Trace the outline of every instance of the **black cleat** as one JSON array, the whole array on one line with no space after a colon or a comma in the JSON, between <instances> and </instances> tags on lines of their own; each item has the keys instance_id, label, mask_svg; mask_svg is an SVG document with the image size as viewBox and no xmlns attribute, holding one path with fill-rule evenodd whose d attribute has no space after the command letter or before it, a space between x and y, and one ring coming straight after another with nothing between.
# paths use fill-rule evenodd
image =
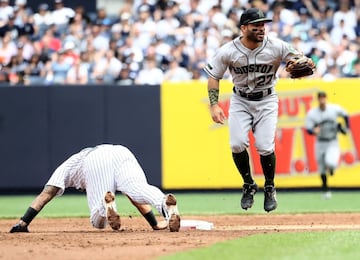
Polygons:
<instances>
[{"instance_id":1,"label":"black cleat","mask_svg":"<svg viewBox=\"0 0 360 260\"><path fill-rule=\"evenodd\" d=\"M10 233L21 232L29 232L28 228L27 226L23 226L18 223L18 224L15 225L11 228Z\"/></svg>"},{"instance_id":2,"label":"black cleat","mask_svg":"<svg viewBox=\"0 0 360 260\"><path fill-rule=\"evenodd\" d=\"M250 184L245 183L243 186L243 194L241 200L241 205L242 209L246 210L249 208L251 208L254 202L254 196L258 189L258 187L256 183Z\"/></svg>"},{"instance_id":3,"label":"black cleat","mask_svg":"<svg viewBox=\"0 0 360 260\"><path fill-rule=\"evenodd\" d=\"M264 210L267 212L269 212L276 209L277 207L276 192L276 188L275 190L274 186L265 186L264 191Z\"/></svg>"}]
</instances>

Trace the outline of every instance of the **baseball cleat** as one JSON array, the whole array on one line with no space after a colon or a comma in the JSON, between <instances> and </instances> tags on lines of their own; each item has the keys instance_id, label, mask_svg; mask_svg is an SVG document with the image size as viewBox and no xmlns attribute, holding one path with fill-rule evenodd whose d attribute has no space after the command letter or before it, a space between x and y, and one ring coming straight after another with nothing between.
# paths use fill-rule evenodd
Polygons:
<instances>
[{"instance_id":1,"label":"baseball cleat","mask_svg":"<svg viewBox=\"0 0 360 260\"><path fill-rule=\"evenodd\" d=\"M265 186L264 191L264 210L267 212L269 212L276 209L277 208L276 191L275 187L273 186Z\"/></svg>"},{"instance_id":2,"label":"baseball cleat","mask_svg":"<svg viewBox=\"0 0 360 260\"><path fill-rule=\"evenodd\" d=\"M168 221L169 222L169 226L170 232L178 232L180 228L180 220L181 222L180 216L177 205L177 201L174 195L172 194L167 194L165 198L165 207L164 214L165 212L165 217Z\"/></svg>"},{"instance_id":3,"label":"baseball cleat","mask_svg":"<svg viewBox=\"0 0 360 260\"><path fill-rule=\"evenodd\" d=\"M254 196L256 193L258 189L258 187L256 183L250 184L245 183L243 186L243 194L241 200L241 205L242 209L246 210L249 208L251 208L254 202Z\"/></svg>"},{"instance_id":4,"label":"baseball cleat","mask_svg":"<svg viewBox=\"0 0 360 260\"><path fill-rule=\"evenodd\" d=\"M104 198L106 213L106 218L108 223L113 230L119 230L121 225L120 217L118 213L117 213L115 201L115 194L112 192L108 191L107 193L106 191Z\"/></svg>"},{"instance_id":5,"label":"baseball cleat","mask_svg":"<svg viewBox=\"0 0 360 260\"><path fill-rule=\"evenodd\" d=\"M19 223L15 225L11 228L10 233L23 232L29 232L27 225L23 226Z\"/></svg>"},{"instance_id":6,"label":"baseball cleat","mask_svg":"<svg viewBox=\"0 0 360 260\"><path fill-rule=\"evenodd\" d=\"M331 199L332 195L333 194L329 191L327 191L323 193L323 198L326 199Z\"/></svg>"}]
</instances>

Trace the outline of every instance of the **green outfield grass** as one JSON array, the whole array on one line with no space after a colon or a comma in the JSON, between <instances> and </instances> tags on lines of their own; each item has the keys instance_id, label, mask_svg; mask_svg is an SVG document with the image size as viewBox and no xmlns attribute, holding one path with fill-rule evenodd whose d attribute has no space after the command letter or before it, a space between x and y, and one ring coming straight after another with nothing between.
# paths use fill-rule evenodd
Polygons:
<instances>
[{"instance_id":1,"label":"green outfield grass","mask_svg":"<svg viewBox=\"0 0 360 260\"><path fill-rule=\"evenodd\" d=\"M299 260L308 259L357 259L360 255L360 231L330 231L328 232L308 232L259 234L216 244L210 247L193 250L164 257L159 259L283 259ZM286 214L332 212L360 212L360 192L352 191L334 191L331 199L327 200L323 199L320 192L292 192L278 191L277 195L279 204L278 209L270 214ZM177 196L179 209L182 215L214 215L237 214L266 214L263 209L263 192L256 193L254 207L245 213L240 207L239 203L241 192L228 192L178 193ZM39 213L38 217L89 217L89 212L85 194L77 195L64 195L53 200ZM35 196L0 196L0 218L20 218ZM117 199L118 210L124 215L139 215L138 211L134 208L125 196L118 194Z\"/></svg>"},{"instance_id":2,"label":"green outfield grass","mask_svg":"<svg viewBox=\"0 0 360 260\"><path fill-rule=\"evenodd\" d=\"M320 192L292 192L278 191L277 196L279 204L278 209L271 214L298 213L335 212L360 212L360 192L348 191L350 192L333 192L332 198L328 200L323 199ZM241 192L222 192L184 193L176 194L180 210L183 215L210 215L241 214L245 212L240 207ZM70 195L64 194L63 196L54 198L43 210L38 217L89 217L89 212L85 194L79 193L79 195ZM0 196L0 218L16 218L22 215L24 211L36 196L32 196ZM138 215L137 210L132 206L127 198L121 194L117 194L117 203L119 211L124 215ZM266 214L263 209L263 194L260 192L255 195L255 202L253 208L246 212L248 214Z\"/></svg>"}]
</instances>

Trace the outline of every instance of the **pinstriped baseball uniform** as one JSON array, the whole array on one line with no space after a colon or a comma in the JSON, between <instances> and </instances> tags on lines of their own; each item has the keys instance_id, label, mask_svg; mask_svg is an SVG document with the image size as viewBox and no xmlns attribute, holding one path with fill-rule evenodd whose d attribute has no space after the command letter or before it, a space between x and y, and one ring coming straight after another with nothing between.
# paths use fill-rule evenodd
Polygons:
<instances>
[{"instance_id":1,"label":"pinstriped baseball uniform","mask_svg":"<svg viewBox=\"0 0 360 260\"><path fill-rule=\"evenodd\" d=\"M274 152L274 140L277 121L278 105L278 99L274 87L278 80L277 71L282 62L300 53L287 43L279 39L265 36L263 42L258 48L251 50L245 47L241 42L239 37L223 45L212 58L204 69L210 77L219 80L223 77L228 68L231 75L234 86L234 92L231 98L229 113L229 120L230 142L233 153L239 153L245 150L249 146L248 133L250 130L254 130L256 145L260 155L266 155Z\"/></svg>"},{"instance_id":2,"label":"pinstriped baseball uniform","mask_svg":"<svg viewBox=\"0 0 360 260\"><path fill-rule=\"evenodd\" d=\"M338 117L346 117L347 113L342 107L336 104L327 104L325 110L322 110L318 107L310 109L307 114L305 121L305 125L306 129L314 129L315 126L320 126L320 132L317 136L315 146L316 157L320 174L326 174L326 168L335 169L338 164L340 156L340 149L337 136L338 132Z\"/></svg>"},{"instance_id":3,"label":"pinstriped baseball uniform","mask_svg":"<svg viewBox=\"0 0 360 260\"><path fill-rule=\"evenodd\" d=\"M105 210L103 204L103 199L105 191L119 191L128 196L134 201L141 204L148 204L154 206L162 215L162 206L165 195L160 189L152 185L148 184L145 174L132 152L127 148L121 145L104 144L91 148L86 148L68 158L54 172L46 184L61 188L56 196L62 195L65 189L69 187L73 187L77 189L86 190L88 205L91 213L90 219L94 227L102 228L104 224Z\"/></svg>"}]
</instances>

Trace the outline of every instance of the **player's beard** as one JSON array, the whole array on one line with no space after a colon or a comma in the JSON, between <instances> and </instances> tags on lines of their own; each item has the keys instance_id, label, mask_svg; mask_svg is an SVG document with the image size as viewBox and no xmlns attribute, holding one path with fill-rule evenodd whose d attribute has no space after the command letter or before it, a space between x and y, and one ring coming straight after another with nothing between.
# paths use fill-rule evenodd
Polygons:
<instances>
[{"instance_id":1,"label":"player's beard","mask_svg":"<svg viewBox=\"0 0 360 260\"><path fill-rule=\"evenodd\" d=\"M250 29L248 34L247 37L249 41L250 39L250 41L258 43L263 41L264 37L264 32L261 33L263 34L259 34L259 30L255 28L251 30Z\"/></svg>"}]
</instances>

